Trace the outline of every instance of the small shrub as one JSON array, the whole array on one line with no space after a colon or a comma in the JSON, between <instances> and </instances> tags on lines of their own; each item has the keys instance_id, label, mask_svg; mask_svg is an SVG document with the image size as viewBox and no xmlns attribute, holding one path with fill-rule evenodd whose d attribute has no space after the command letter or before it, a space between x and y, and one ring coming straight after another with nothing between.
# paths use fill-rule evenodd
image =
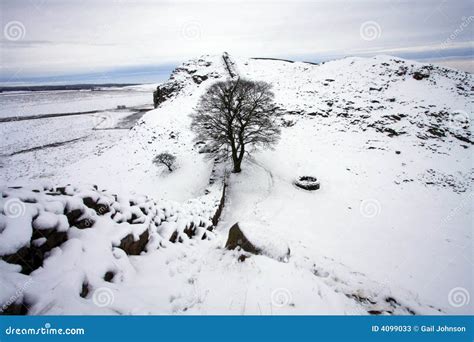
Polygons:
<instances>
[{"instance_id":1,"label":"small shrub","mask_svg":"<svg viewBox=\"0 0 474 342\"><path fill-rule=\"evenodd\" d=\"M154 158L153 161L155 164L160 165L165 165L171 173L173 171L173 167L176 161L176 157L173 155L167 152L163 152L165 153L161 153Z\"/></svg>"}]
</instances>

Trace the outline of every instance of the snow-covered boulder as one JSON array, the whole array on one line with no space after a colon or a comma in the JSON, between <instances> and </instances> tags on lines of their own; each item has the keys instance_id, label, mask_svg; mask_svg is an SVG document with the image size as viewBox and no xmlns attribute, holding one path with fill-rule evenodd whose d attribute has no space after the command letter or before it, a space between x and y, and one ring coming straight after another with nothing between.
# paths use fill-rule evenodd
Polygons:
<instances>
[{"instance_id":1,"label":"snow-covered boulder","mask_svg":"<svg viewBox=\"0 0 474 342\"><path fill-rule=\"evenodd\" d=\"M238 248L250 253L258 255L264 255L283 262L287 262L290 256L290 249L287 243L270 230L266 229L262 226L252 222L239 222L241 223L236 223L230 228L227 241L225 247L230 250Z\"/></svg>"},{"instance_id":2,"label":"snow-covered boulder","mask_svg":"<svg viewBox=\"0 0 474 342\"><path fill-rule=\"evenodd\" d=\"M180 204L163 200L157 202L146 196L119 195L93 187L52 187L48 186L0 188L0 277L1 289L5 296L0 296L1 312L16 314L30 313L26 308L42 302L42 292L49 292L53 298L59 298L65 293L72 298L88 299L97 287L104 282L121 281L129 271L128 255L145 255L176 243L191 240L210 240L214 235L212 221L219 206L219 187L216 183L205 196ZM57 288L57 282L62 283L68 288ZM39 285L29 287L32 282Z\"/></svg>"}]
</instances>

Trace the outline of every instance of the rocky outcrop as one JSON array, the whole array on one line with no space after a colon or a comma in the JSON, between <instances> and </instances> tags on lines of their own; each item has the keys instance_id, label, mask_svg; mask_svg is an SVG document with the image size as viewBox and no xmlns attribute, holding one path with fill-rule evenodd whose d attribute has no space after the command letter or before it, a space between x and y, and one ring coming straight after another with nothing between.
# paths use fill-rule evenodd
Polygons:
<instances>
[{"instance_id":1,"label":"rocky outcrop","mask_svg":"<svg viewBox=\"0 0 474 342\"><path fill-rule=\"evenodd\" d=\"M154 91L153 96L154 107L156 108L162 103L171 98L176 93L183 88L178 84L180 83L173 82L169 82L162 85L158 86L156 90Z\"/></svg>"}]
</instances>

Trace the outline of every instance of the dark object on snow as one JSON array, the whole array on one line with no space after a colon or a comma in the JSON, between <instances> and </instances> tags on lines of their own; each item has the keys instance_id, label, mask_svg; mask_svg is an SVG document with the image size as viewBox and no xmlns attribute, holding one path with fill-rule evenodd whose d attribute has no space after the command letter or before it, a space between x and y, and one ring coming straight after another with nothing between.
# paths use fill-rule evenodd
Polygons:
<instances>
[{"instance_id":1,"label":"dark object on snow","mask_svg":"<svg viewBox=\"0 0 474 342\"><path fill-rule=\"evenodd\" d=\"M247 256L243 254L242 254L238 257L238 261L240 262L244 262L248 256Z\"/></svg>"},{"instance_id":2,"label":"dark object on snow","mask_svg":"<svg viewBox=\"0 0 474 342\"><path fill-rule=\"evenodd\" d=\"M94 210L99 216L104 215L104 214L109 212L110 210L108 205L98 203L98 201L94 201L91 197L87 197L83 199L84 206L85 205Z\"/></svg>"},{"instance_id":3,"label":"dark object on snow","mask_svg":"<svg viewBox=\"0 0 474 342\"><path fill-rule=\"evenodd\" d=\"M173 170L173 166L176 160L176 157L173 155L167 152L163 152L165 153L161 153L154 158L153 161L155 164L160 165L165 165L171 173Z\"/></svg>"},{"instance_id":4,"label":"dark object on snow","mask_svg":"<svg viewBox=\"0 0 474 342\"><path fill-rule=\"evenodd\" d=\"M84 213L85 212L81 209L75 209L65 214L67 218L70 226L74 226L80 229L82 229L91 228L95 222L95 221L89 218L87 218L81 219Z\"/></svg>"},{"instance_id":5,"label":"dark object on snow","mask_svg":"<svg viewBox=\"0 0 474 342\"><path fill-rule=\"evenodd\" d=\"M295 185L300 188L311 191L320 189L320 184L316 177L308 176L300 176L297 181L294 182Z\"/></svg>"},{"instance_id":6,"label":"dark object on snow","mask_svg":"<svg viewBox=\"0 0 474 342\"><path fill-rule=\"evenodd\" d=\"M380 92L383 88L382 87L378 88L371 87L370 86L369 91L379 91Z\"/></svg>"},{"instance_id":7,"label":"dark object on snow","mask_svg":"<svg viewBox=\"0 0 474 342\"><path fill-rule=\"evenodd\" d=\"M0 311L0 315L27 315L28 311L28 305L23 302L19 303L13 303L5 307L2 307L2 310Z\"/></svg>"},{"instance_id":8,"label":"dark object on snow","mask_svg":"<svg viewBox=\"0 0 474 342\"><path fill-rule=\"evenodd\" d=\"M273 145L277 142L280 135L280 128L278 124L278 119L280 111L278 107L274 102L274 95L271 90L271 84L264 82L247 80L239 78L230 80L217 82L211 85L201 97L195 113L191 115L192 119L191 129L196 133L197 140L204 141L211 151L208 158L231 159L233 164L233 173L240 173L242 161L250 146L257 147L268 147Z\"/></svg>"},{"instance_id":9,"label":"dark object on snow","mask_svg":"<svg viewBox=\"0 0 474 342\"><path fill-rule=\"evenodd\" d=\"M396 154L401 154L401 151L397 151L399 150L395 151Z\"/></svg>"},{"instance_id":10,"label":"dark object on snow","mask_svg":"<svg viewBox=\"0 0 474 342\"><path fill-rule=\"evenodd\" d=\"M86 280L82 285L81 294L80 292L80 297L85 298L86 298L90 291L88 282Z\"/></svg>"},{"instance_id":11,"label":"dark object on snow","mask_svg":"<svg viewBox=\"0 0 474 342\"><path fill-rule=\"evenodd\" d=\"M45 254L54 248L59 246L67 240L67 232L59 232L54 229L38 230L34 228L31 241L43 237L47 240L40 246L36 246L33 244L21 248L14 253L9 255L2 255L0 258L6 262L20 265L22 268L21 273L28 275L35 270L43 265L43 261L45 257Z\"/></svg>"},{"instance_id":12,"label":"dark object on snow","mask_svg":"<svg viewBox=\"0 0 474 342\"><path fill-rule=\"evenodd\" d=\"M419 71L417 71L413 73L413 78L416 80L422 80L426 78L429 78L430 74L430 73L428 69L422 69Z\"/></svg>"},{"instance_id":13,"label":"dark object on snow","mask_svg":"<svg viewBox=\"0 0 474 342\"><path fill-rule=\"evenodd\" d=\"M109 272L106 272L104 276L104 280L108 282L111 282L115 275L115 272L111 271L107 271Z\"/></svg>"},{"instance_id":14,"label":"dark object on snow","mask_svg":"<svg viewBox=\"0 0 474 342\"><path fill-rule=\"evenodd\" d=\"M227 241L225 247L230 250L234 249L238 247L242 248L243 250L253 254L260 254L261 251L250 242L241 230L237 222L230 229Z\"/></svg>"},{"instance_id":15,"label":"dark object on snow","mask_svg":"<svg viewBox=\"0 0 474 342\"><path fill-rule=\"evenodd\" d=\"M224 208L226 196L226 189L227 185L226 181L224 181L223 186L222 193L218 208L212 218L212 223L215 227L216 226L219 220L221 215Z\"/></svg>"},{"instance_id":16,"label":"dark object on snow","mask_svg":"<svg viewBox=\"0 0 474 342\"><path fill-rule=\"evenodd\" d=\"M183 87L178 84L179 83L172 82L174 83L167 83L163 85L157 87L157 88L153 93L153 97L154 107L156 108L162 103L173 96L176 93Z\"/></svg>"},{"instance_id":17,"label":"dark object on snow","mask_svg":"<svg viewBox=\"0 0 474 342\"><path fill-rule=\"evenodd\" d=\"M206 75L193 75L192 78L194 82L194 83L199 84L200 84L204 81L208 79L208 76Z\"/></svg>"},{"instance_id":18,"label":"dark object on snow","mask_svg":"<svg viewBox=\"0 0 474 342\"><path fill-rule=\"evenodd\" d=\"M146 230L138 237L140 238L136 241L135 242L133 234L130 234L125 237L121 240L119 248L123 249L126 253L128 255L138 255L145 250L146 244L148 243L149 237L149 232L150 231Z\"/></svg>"}]
</instances>

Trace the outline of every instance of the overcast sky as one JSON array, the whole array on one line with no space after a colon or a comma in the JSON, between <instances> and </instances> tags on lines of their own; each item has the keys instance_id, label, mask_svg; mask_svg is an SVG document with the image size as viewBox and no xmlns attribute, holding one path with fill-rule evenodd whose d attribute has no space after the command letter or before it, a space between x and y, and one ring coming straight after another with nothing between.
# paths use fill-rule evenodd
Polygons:
<instances>
[{"instance_id":1,"label":"overcast sky","mask_svg":"<svg viewBox=\"0 0 474 342\"><path fill-rule=\"evenodd\" d=\"M131 80L141 81L152 75L166 75L174 65L189 58L226 51L232 54L251 57L278 57L317 61L353 55L389 54L421 60L433 60L473 72L473 51L474 13L473 2L469 0L347 0L224 1L98 0L1 0L1 82L15 82L34 77L46 79L53 76L79 74L86 80L91 75L125 75Z\"/></svg>"}]
</instances>

